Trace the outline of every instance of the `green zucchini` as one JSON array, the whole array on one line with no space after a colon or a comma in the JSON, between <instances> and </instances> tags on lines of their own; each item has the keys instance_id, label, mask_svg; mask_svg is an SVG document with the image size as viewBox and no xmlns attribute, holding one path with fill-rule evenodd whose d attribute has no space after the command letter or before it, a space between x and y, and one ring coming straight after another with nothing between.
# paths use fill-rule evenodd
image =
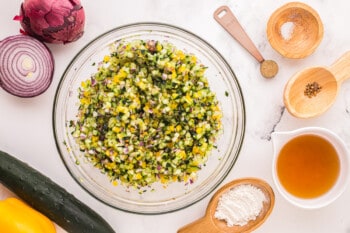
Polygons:
<instances>
[{"instance_id":1,"label":"green zucchini","mask_svg":"<svg viewBox=\"0 0 350 233\"><path fill-rule=\"evenodd\" d=\"M62 228L71 233L115 233L111 226L99 215L94 211L76 198L50 179L25 163L4 152L0 151L0 182L23 200L62 227Z\"/></svg>"}]
</instances>

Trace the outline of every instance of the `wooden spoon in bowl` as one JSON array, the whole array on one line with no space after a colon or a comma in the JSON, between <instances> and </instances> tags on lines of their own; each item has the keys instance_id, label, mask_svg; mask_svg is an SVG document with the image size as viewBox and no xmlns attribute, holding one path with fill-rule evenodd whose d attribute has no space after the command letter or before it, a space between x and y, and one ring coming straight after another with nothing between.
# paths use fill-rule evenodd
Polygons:
<instances>
[{"instance_id":1,"label":"wooden spoon in bowl","mask_svg":"<svg viewBox=\"0 0 350 233\"><path fill-rule=\"evenodd\" d=\"M294 75L287 83L284 92L284 102L287 109L293 116L300 118L309 118L317 116L326 111L334 102L339 91L342 82L349 78L350 78L350 50L342 56L332 65L328 68L324 67L314 67L303 70Z\"/></svg>"},{"instance_id":2,"label":"wooden spoon in bowl","mask_svg":"<svg viewBox=\"0 0 350 233\"><path fill-rule=\"evenodd\" d=\"M205 216L185 226L178 230L178 233L227 233L232 232L239 233L250 232L258 227L265 221L272 211L274 205L275 199L274 193L272 189L269 184L262 180L255 178L244 178L235 180L225 185L216 192L210 201L207 208ZM262 210L255 220L252 220L243 226L235 225L231 227L227 226L227 223L223 220L216 219L214 216L219 200L222 195L230 190L235 187L241 185L251 185L260 189L264 193L266 201L264 201Z\"/></svg>"}]
</instances>

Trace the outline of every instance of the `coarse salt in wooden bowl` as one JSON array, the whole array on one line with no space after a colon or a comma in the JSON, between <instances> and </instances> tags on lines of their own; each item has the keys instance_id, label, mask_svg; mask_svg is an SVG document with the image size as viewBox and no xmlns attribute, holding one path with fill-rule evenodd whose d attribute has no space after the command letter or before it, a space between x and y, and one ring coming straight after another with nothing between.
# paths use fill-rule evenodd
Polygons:
<instances>
[{"instance_id":1,"label":"coarse salt in wooden bowl","mask_svg":"<svg viewBox=\"0 0 350 233\"><path fill-rule=\"evenodd\" d=\"M320 43L324 33L323 24L317 12L309 6L300 2L290 2L277 9L271 16L267 25L267 37L272 47L283 56L287 58L292 58L296 59L300 58L304 58L313 53Z\"/></svg>"}]
</instances>

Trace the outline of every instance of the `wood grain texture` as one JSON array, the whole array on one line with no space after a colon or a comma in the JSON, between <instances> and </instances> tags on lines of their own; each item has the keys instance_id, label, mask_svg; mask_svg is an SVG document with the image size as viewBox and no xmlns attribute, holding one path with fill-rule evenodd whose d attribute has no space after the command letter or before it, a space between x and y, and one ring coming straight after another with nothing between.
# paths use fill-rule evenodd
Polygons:
<instances>
[{"instance_id":1,"label":"wood grain texture","mask_svg":"<svg viewBox=\"0 0 350 233\"><path fill-rule=\"evenodd\" d=\"M309 118L317 116L325 112L335 101L342 82L350 78L350 51L348 51L333 64L329 67L313 67L305 69L292 76L285 86L284 95L284 102L287 109L293 116L300 118ZM304 94L305 87L309 84L315 82L321 87L320 93L310 98Z\"/></svg>"},{"instance_id":2,"label":"wood grain texture","mask_svg":"<svg viewBox=\"0 0 350 233\"><path fill-rule=\"evenodd\" d=\"M322 40L324 32L323 24L317 12L309 6L300 2L290 2L277 9L270 17L267 24L267 38L273 48L283 56L287 58L291 58L295 59L304 58L308 56L314 52ZM289 39L284 38L282 31L283 24L290 22L294 25Z\"/></svg>"},{"instance_id":3,"label":"wood grain texture","mask_svg":"<svg viewBox=\"0 0 350 233\"><path fill-rule=\"evenodd\" d=\"M251 232L265 222L268 217L273 209L275 200L275 196L273 191L269 184L264 181L260 179L248 177L231 181L222 187L214 194L209 203L204 217L185 226L178 230L178 233L229 233L233 232L238 233L244 233ZM240 226L234 225L236 226L228 227L225 221L216 219L214 216L218 203L219 199L221 195L233 188L240 185L248 185L248 184L252 185L260 189L264 193L266 200L263 204L263 208L261 212L258 217L254 220L249 221L246 225Z\"/></svg>"}]
</instances>

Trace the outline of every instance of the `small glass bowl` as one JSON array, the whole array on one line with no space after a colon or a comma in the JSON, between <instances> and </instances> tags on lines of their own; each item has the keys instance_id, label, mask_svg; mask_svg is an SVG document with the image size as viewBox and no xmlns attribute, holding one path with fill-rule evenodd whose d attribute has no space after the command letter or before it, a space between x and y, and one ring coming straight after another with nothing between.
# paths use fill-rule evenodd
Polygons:
<instances>
[{"instance_id":1,"label":"small glass bowl","mask_svg":"<svg viewBox=\"0 0 350 233\"><path fill-rule=\"evenodd\" d=\"M101 35L84 47L75 57L65 71L59 84L54 101L53 118L53 127L57 148L68 170L77 182L86 190L96 198L111 206L125 211L144 214L157 214L174 211L188 206L202 199L212 192L223 180L230 171L238 156L244 136L245 126L245 116L244 101L239 84L233 72L225 60L213 47L197 36L180 28L164 24L154 23L137 23L116 28ZM165 188L162 184L156 183L152 187L155 191L148 191L140 194L138 189L128 188L120 184L116 186L111 183L108 177L90 163L79 149L71 133L69 122L76 119L79 105L78 94L78 89L81 83L95 73L97 68L91 64L97 64L102 61L104 56L109 54L109 45L118 40L130 41L135 39L168 41L185 52L195 54L200 62L208 67L206 74L211 90L215 92L223 112L223 132L217 140L217 149L212 151L206 164L198 173L198 178L192 185L179 182L171 183Z\"/></svg>"}]
</instances>

